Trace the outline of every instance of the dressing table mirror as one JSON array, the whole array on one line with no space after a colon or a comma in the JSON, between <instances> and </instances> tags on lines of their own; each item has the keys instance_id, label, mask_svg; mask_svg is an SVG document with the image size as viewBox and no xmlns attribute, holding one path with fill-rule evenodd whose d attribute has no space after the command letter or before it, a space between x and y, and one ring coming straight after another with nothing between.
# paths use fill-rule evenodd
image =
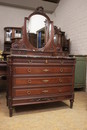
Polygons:
<instances>
[{"instance_id":1,"label":"dressing table mirror","mask_svg":"<svg viewBox=\"0 0 87 130\"><path fill-rule=\"evenodd\" d=\"M40 7L36 9L34 13L32 13L29 17L25 18L24 32L25 36L24 37L24 41L26 41L26 46L37 51L43 50L42 51L46 50L49 45L50 47L51 42L53 38L53 22L49 20L51 19L44 13L44 11L43 7Z\"/></svg>"},{"instance_id":2,"label":"dressing table mirror","mask_svg":"<svg viewBox=\"0 0 87 130\"><path fill-rule=\"evenodd\" d=\"M74 75L75 63L75 59L68 56L69 52L67 51L63 51L64 45L66 45L66 43L68 43L63 32L55 26L54 26L52 21L50 19L45 13L43 7L38 7L34 12L24 19L23 31L23 35L21 40L18 40L13 43L12 42L11 55L8 56L8 62L7 60L8 68L8 79L7 100L7 104L9 108L9 116L11 117L13 113L13 107L24 105L38 104L43 103L55 102L65 100L70 100L70 108L74 107L73 106L74 96Z\"/></svg>"}]
</instances>

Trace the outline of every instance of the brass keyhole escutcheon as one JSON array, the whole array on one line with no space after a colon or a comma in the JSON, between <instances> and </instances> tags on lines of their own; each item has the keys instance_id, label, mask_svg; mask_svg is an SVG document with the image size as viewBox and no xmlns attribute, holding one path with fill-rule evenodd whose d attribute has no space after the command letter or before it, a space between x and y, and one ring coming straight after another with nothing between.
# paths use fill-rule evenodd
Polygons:
<instances>
[{"instance_id":1,"label":"brass keyhole escutcheon","mask_svg":"<svg viewBox=\"0 0 87 130\"><path fill-rule=\"evenodd\" d=\"M46 80L43 80L44 83L46 83L50 80L44 79Z\"/></svg>"},{"instance_id":2,"label":"brass keyhole escutcheon","mask_svg":"<svg viewBox=\"0 0 87 130\"><path fill-rule=\"evenodd\" d=\"M42 70L45 72L46 72L50 71L47 69Z\"/></svg>"},{"instance_id":3,"label":"brass keyhole escutcheon","mask_svg":"<svg viewBox=\"0 0 87 130\"><path fill-rule=\"evenodd\" d=\"M44 90L41 92L45 93L48 93L48 90Z\"/></svg>"}]
</instances>

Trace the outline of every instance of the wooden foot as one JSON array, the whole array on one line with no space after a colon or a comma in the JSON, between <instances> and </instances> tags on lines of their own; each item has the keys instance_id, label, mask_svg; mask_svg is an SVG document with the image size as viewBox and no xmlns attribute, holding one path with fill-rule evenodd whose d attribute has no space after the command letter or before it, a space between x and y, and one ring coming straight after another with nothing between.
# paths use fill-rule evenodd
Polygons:
<instances>
[{"instance_id":1,"label":"wooden foot","mask_svg":"<svg viewBox=\"0 0 87 130\"><path fill-rule=\"evenodd\" d=\"M13 113L13 109L11 108L9 108L9 116L12 117Z\"/></svg>"},{"instance_id":2,"label":"wooden foot","mask_svg":"<svg viewBox=\"0 0 87 130\"><path fill-rule=\"evenodd\" d=\"M70 107L72 110L73 106L73 102L75 101L71 100L70 101Z\"/></svg>"}]
</instances>

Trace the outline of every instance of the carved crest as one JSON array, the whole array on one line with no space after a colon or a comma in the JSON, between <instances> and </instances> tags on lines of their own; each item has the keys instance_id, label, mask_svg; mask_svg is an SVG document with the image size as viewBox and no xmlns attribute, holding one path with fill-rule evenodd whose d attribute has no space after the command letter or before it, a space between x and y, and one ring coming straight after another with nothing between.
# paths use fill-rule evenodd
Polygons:
<instances>
[{"instance_id":1,"label":"carved crest","mask_svg":"<svg viewBox=\"0 0 87 130\"><path fill-rule=\"evenodd\" d=\"M43 7L39 7L37 8L36 8L35 12L38 13L44 13L44 8Z\"/></svg>"}]
</instances>

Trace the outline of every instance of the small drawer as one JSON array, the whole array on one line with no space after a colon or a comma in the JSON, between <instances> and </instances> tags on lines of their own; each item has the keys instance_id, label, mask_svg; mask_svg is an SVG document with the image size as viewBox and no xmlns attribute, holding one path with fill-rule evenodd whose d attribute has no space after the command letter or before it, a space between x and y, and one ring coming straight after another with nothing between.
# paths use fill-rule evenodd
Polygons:
<instances>
[{"instance_id":1,"label":"small drawer","mask_svg":"<svg viewBox=\"0 0 87 130\"><path fill-rule=\"evenodd\" d=\"M52 74L65 73L71 73L72 75L73 69L72 67L63 67L65 66L61 67L56 66L50 67L34 67L36 66L33 67L29 66L31 67L24 66L26 67L16 66L18 67L14 67L13 72L15 74Z\"/></svg>"},{"instance_id":2,"label":"small drawer","mask_svg":"<svg viewBox=\"0 0 87 130\"><path fill-rule=\"evenodd\" d=\"M35 78L29 78L25 77L23 78L19 78L15 77L17 78L14 77L13 80L13 85L16 86L30 85L40 85L53 84L62 84L67 83L68 84L72 83L72 77L53 77L39 78L41 77Z\"/></svg>"},{"instance_id":3,"label":"small drawer","mask_svg":"<svg viewBox=\"0 0 87 130\"><path fill-rule=\"evenodd\" d=\"M14 89L13 92L14 97L27 96L31 96L40 95L44 96L42 95L56 94L67 92L71 92L71 90L72 90L70 86L65 86L67 87L56 87L50 88L46 87L48 88L44 88L30 89Z\"/></svg>"}]
</instances>

